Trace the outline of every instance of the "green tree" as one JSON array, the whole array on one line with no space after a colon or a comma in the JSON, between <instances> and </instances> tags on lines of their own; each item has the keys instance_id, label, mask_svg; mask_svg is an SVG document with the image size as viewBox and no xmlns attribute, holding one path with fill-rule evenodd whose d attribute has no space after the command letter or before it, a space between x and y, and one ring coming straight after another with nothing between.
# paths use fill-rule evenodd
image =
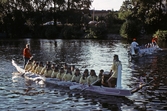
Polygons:
<instances>
[{"instance_id":1,"label":"green tree","mask_svg":"<svg viewBox=\"0 0 167 111\"><path fill-rule=\"evenodd\" d=\"M140 32L139 29L140 28L136 25L136 21L132 20L127 20L129 21L124 22L120 30L120 32L121 36L127 39L131 39L138 36Z\"/></svg>"},{"instance_id":2,"label":"green tree","mask_svg":"<svg viewBox=\"0 0 167 111\"><path fill-rule=\"evenodd\" d=\"M167 29L164 24L166 23L164 18L167 18L166 15L167 17L165 10L164 11L166 3L165 5L163 2L163 0L125 0L125 2L123 2L123 4L120 10L119 17L119 18L132 21L132 20L137 21L136 26L141 28L138 29L141 30L142 26L145 29L148 34L151 33L153 33L159 29Z\"/></svg>"},{"instance_id":3,"label":"green tree","mask_svg":"<svg viewBox=\"0 0 167 111\"><path fill-rule=\"evenodd\" d=\"M87 10L89 10L90 6L91 6L92 0L32 0L1 0L0 3L0 25L4 28L0 29L7 33L7 35L11 36L13 35L17 36L18 33L16 32L19 32L20 28L12 28L10 27L20 26L18 27L23 26L28 27L28 28L35 36L40 34L36 34L36 33L40 33L41 29L41 24L50 20L53 20L53 18L55 22L54 22L56 25L56 21L59 20L64 20L64 24L67 20L68 21L77 25L80 25L82 21L83 22L81 18L83 17L82 11ZM17 22L19 21L19 18L21 22ZM20 15L20 19L19 17Z\"/></svg>"}]
</instances>

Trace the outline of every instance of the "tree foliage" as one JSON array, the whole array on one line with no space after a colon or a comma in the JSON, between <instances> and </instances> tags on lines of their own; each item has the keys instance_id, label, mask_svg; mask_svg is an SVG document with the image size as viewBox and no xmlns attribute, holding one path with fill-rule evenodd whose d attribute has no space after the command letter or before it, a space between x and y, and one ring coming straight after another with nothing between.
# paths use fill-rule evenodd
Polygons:
<instances>
[{"instance_id":1,"label":"tree foliage","mask_svg":"<svg viewBox=\"0 0 167 111\"><path fill-rule=\"evenodd\" d=\"M153 37L157 36L158 38L158 40L163 41L167 41L167 30L160 30L156 31L156 32L153 36Z\"/></svg>"},{"instance_id":2,"label":"tree foliage","mask_svg":"<svg viewBox=\"0 0 167 111\"><path fill-rule=\"evenodd\" d=\"M148 33L153 33L159 29L167 29L164 23L166 23L166 20L163 18L167 18L166 10L166 6L165 2L162 1L164 0L125 0L125 1L120 9L119 17L121 18L121 19L138 21L137 27L143 27L146 31Z\"/></svg>"},{"instance_id":3,"label":"tree foliage","mask_svg":"<svg viewBox=\"0 0 167 111\"><path fill-rule=\"evenodd\" d=\"M137 37L140 32L139 33L139 28L140 27L136 26L136 22L134 20L130 21L131 20L124 22L120 30L121 37L122 35L124 38L131 39L135 37Z\"/></svg>"},{"instance_id":4,"label":"tree foliage","mask_svg":"<svg viewBox=\"0 0 167 111\"><path fill-rule=\"evenodd\" d=\"M11 37L22 36L17 32L21 32L27 31L27 29L35 35L37 35L34 33L39 33L40 28L43 23L46 22L53 20L54 20L55 25L56 27L56 21L61 20L64 24L67 23L81 24L81 18L83 17L83 13L85 10L89 10L90 6L91 6L92 0L1 0L0 3L0 26L4 28L0 28L0 32L4 32L8 34L7 35ZM18 28L13 28L13 27L17 27Z\"/></svg>"}]
</instances>

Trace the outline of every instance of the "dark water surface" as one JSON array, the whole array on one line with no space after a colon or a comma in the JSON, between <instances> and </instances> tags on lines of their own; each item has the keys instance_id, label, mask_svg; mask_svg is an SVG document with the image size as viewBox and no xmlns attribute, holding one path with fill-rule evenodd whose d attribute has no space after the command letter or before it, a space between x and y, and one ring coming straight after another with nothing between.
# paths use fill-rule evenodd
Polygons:
<instances>
[{"instance_id":1,"label":"dark water surface","mask_svg":"<svg viewBox=\"0 0 167 111\"><path fill-rule=\"evenodd\" d=\"M1 101L0 108L1 111L15 111L19 110L24 111L81 111L120 111L167 111L167 69L167 54L166 50L161 51L153 56L148 56L136 59L137 60L129 61L128 60L127 48L129 44L127 42L118 40L113 41L111 40L39 40L24 39L20 40L0 40L0 85L0 97ZM139 91L130 97L123 97L109 96L101 95L90 92L86 92L70 91L69 89L57 86L49 85L41 86L31 82L27 80L20 76L11 74L17 70L11 65L11 60L14 59L21 65L23 66L22 51L26 43L30 43L31 50L33 55L36 60L45 62L47 61L51 61L55 63L65 62L71 64L75 64L82 72L85 68L89 69L95 69L97 76L100 69L104 69L105 71L109 71L111 67L114 54L118 54L123 66L122 75L122 87L130 89L136 86L136 81L133 77L138 77L142 75L147 75L147 80L149 81L156 77L156 79L153 83Z\"/></svg>"}]
</instances>

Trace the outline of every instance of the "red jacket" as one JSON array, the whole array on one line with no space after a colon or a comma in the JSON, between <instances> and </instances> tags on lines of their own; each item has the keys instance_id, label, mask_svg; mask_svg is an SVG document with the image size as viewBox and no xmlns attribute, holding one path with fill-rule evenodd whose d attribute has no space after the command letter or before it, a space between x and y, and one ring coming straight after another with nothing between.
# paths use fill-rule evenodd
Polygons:
<instances>
[{"instance_id":1,"label":"red jacket","mask_svg":"<svg viewBox=\"0 0 167 111\"><path fill-rule=\"evenodd\" d=\"M23 52L23 56L27 58L30 58L31 56L31 54L29 48L24 48Z\"/></svg>"}]
</instances>

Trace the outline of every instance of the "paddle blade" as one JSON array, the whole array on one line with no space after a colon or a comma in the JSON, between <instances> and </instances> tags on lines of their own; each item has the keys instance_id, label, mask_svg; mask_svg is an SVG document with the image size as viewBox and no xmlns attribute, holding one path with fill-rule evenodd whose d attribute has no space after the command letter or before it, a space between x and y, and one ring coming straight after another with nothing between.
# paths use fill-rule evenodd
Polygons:
<instances>
[{"instance_id":1,"label":"paddle blade","mask_svg":"<svg viewBox=\"0 0 167 111\"><path fill-rule=\"evenodd\" d=\"M76 85L70 86L70 90L76 89L77 88L83 85L81 84Z\"/></svg>"}]
</instances>

